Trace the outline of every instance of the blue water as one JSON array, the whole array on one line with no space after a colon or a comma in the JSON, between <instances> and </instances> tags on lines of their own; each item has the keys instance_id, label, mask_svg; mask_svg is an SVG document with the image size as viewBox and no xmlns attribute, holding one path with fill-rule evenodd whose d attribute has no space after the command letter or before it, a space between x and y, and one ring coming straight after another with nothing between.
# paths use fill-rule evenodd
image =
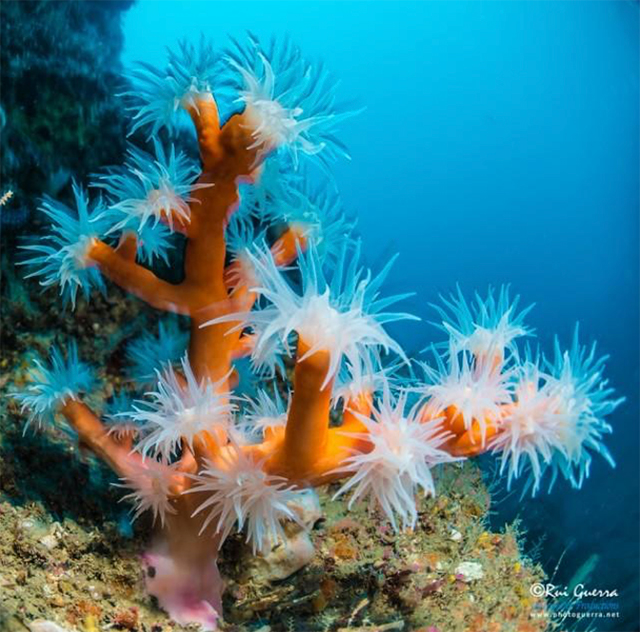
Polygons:
<instances>
[{"instance_id":1,"label":"blue water","mask_svg":"<svg viewBox=\"0 0 640 632\"><path fill-rule=\"evenodd\" d=\"M599 560L588 582L589 587L619 590L621 619L594 622L594 630L638 630L638 442L638 312L639 120L638 3L626 2L158 2L142 0L127 14L125 64L137 59L159 64L164 60L164 46L202 32L224 45L227 33L240 37L247 28L261 36L288 34L313 58L321 59L342 79L342 95L367 108L345 126L341 137L350 147L353 160L336 165L335 173L346 207L356 213L369 262L375 266L397 251L402 255L388 283L394 290L418 292L408 307L427 320L431 315L427 303L459 282L464 290L485 289L490 284L511 283L526 301L538 304L528 320L547 349L556 332L566 341L577 319L585 336L598 339L601 351L612 354L607 375L628 401L612 417L615 432L608 442L619 466L613 470L597 459L585 488L577 493L560 484L550 496L521 504L505 501L495 521L521 517L529 531L529 545L546 533L540 557L550 574L561 559L555 583L565 583L594 554ZM422 348L436 333L427 323L418 323L394 331L408 349Z\"/></svg>"}]
</instances>

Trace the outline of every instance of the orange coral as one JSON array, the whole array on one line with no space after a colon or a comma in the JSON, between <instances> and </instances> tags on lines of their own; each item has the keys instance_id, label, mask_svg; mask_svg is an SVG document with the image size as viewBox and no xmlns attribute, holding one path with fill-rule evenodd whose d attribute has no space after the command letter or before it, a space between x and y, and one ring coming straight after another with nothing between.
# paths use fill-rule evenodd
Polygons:
<instances>
[{"instance_id":1,"label":"orange coral","mask_svg":"<svg viewBox=\"0 0 640 632\"><path fill-rule=\"evenodd\" d=\"M241 264L235 262L225 267L225 227L238 202L238 184L256 171L256 150L247 149L251 144L251 130L243 114L234 115L221 129L214 100L199 100L190 111L197 131L203 170L198 182L214 185L194 191L190 223L181 227L187 238L184 281L176 285L164 281L135 261L136 235L128 234L116 249L95 238L87 255L110 280L158 309L191 316L190 363L196 379L208 378L215 381L230 375L232 360L251 351L251 336L230 331L235 323L223 323L201 328L204 322L222 314L251 309L255 297L246 286L232 286L233 270ZM332 383L322 388L328 365L327 353L319 352L296 364L292 402L285 430L269 433L262 445L241 447L266 459L265 469L271 474L285 477L302 485L314 485L328 480L354 441L338 429L329 429L329 417ZM107 461L121 476L130 471L126 462L135 457L120 448L116 439L108 434L103 424L85 405L71 401L62 411L79 434L81 442ZM276 263L284 267L295 259L296 248L304 246L304 237L291 228L271 246ZM204 433L192 455L184 449L180 471L194 471L194 463L201 463L204 458L215 459L218 452L224 449ZM301 358L309 349L300 339L297 354ZM358 424L349 416L349 431L355 431Z\"/></svg>"},{"instance_id":2,"label":"orange coral","mask_svg":"<svg viewBox=\"0 0 640 632\"><path fill-rule=\"evenodd\" d=\"M191 335L188 354L191 367L197 380L234 380L231 371L232 359L251 353L253 336L232 330L236 322L200 327L204 322L221 315L251 309L256 296L248 288L239 261L225 266L225 228L238 203L238 184L257 174L257 153L251 149L251 129L244 114L235 115L221 128L213 99L198 100L190 110L198 135L202 167L198 183L213 185L194 190L189 223L176 216L171 220L187 238L183 281L175 286L163 280L135 261L137 247L135 234L125 234L116 249L97 239L93 240L87 253L88 263L97 265L104 276L157 309L186 315L191 318ZM329 418L333 381L323 386L329 362L328 353L320 351L296 363L292 399L285 428L267 429L263 443L239 447L246 453L264 462L264 469L269 475L282 476L301 486L320 484L338 476L334 472L352 446L363 442L344 434L343 430L362 431L362 425L348 409L342 428L329 428ZM189 476L200 470L206 459L222 469L226 466L225 453L237 448L225 445L225 438L205 431L193 443L193 452L185 444L173 478L171 503L175 511L166 515L165 538L171 557L177 565L193 571L206 560L214 559L219 538L197 536L203 524L202 516L191 517L204 498L202 494L183 494L194 482ZM84 403L69 399L60 410L78 434L81 444L91 449L123 478L132 478L137 467L146 467L141 456L131 450L131 437L117 438ZM291 227L272 245L276 265L285 266L295 260L297 249L305 246L305 236ZM370 393L363 393L345 407L365 413L371 408ZM310 347L300 338L296 355L301 359ZM208 527L209 536L214 535L215 527Z\"/></svg>"}]
</instances>

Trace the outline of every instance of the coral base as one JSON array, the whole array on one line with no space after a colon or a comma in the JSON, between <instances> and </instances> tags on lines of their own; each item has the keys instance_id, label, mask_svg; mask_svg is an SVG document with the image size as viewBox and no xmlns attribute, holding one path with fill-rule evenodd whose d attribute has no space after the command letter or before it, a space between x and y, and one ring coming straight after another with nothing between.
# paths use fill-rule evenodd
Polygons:
<instances>
[{"instance_id":1,"label":"coral base","mask_svg":"<svg viewBox=\"0 0 640 632\"><path fill-rule=\"evenodd\" d=\"M146 586L148 593L157 598L159 604L176 623L184 625L191 623L200 624L205 631L217 630L217 624L222 607L221 603L222 581L215 559L210 557L202 562L200 566L195 568L191 565L181 564L170 555L166 542L158 541L151 550L144 554L142 559L145 569Z\"/></svg>"}]
</instances>

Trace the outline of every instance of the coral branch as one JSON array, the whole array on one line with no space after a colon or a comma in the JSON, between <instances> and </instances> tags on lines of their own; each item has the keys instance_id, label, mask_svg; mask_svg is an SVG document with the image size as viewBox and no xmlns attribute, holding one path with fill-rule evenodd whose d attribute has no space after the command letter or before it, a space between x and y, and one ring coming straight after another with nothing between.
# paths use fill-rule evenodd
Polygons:
<instances>
[{"instance_id":1,"label":"coral branch","mask_svg":"<svg viewBox=\"0 0 640 632\"><path fill-rule=\"evenodd\" d=\"M60 411L65 417L69 423L79 435L80 443L88 448L104 461L120 476L124 477L129 475L134 465L140 461L141 457L135 453L131 453L127 446L118 442L95 414L83 403L70 398L63 405Z\"/></svg>"},{"instance_id":2,"label":"coral branch","mask_svg":"<svg viewBox=\"0 0 640 632\"><path fill-rule=\"evenodd\" d=\"M419 415L423 422L428 422L442 417L442 428L451 434L451 438L447 442L444 447L451 455L470 457L479 455L487 451L490 440L500 431L500 425L489 416L479 421L474 419L469 428L466 427L462 413L454 406L449 406L443 412L434 413L433 408L426 404ZM502 406L502 410L506 410L509 406Z\"/></svg>"},{"instance_id":3,"label":"coral branch","mask_svg":"<svg viewBox=\"0 0 640 632\"><path fill-rule=\"evenodd\" d=\"M276 266L281 267L287 266L294 262L299 252L305 249L307 241L302 230L296 226L290 226L274 243L271 249Z\"/></svg>"},{"instance_id":4,"label":"coral branch","mask_svg":"<svg viewBox=\"0 0 640 632\"><path fill-rule=\"evenodd\" d=\"M200 380L206 377L214 381L219 380L229 374L232 357L241 332L228 332L234 323L225 323L202 327L203 323L209 315L225 313L225 307L229 302L224 302L218 305L211 305L201 314L192 318L191 329L191 335L189 345L189 359L196 378Z\"/></svg>"},{"instance_id":5,"label":"coral branch","mask_svg":"<svg viewBox=\"0 0 640 632\"><path fill-rule=\"evenodd\" d=\"M188 240L185 255L185 280L183 284L192 313L228 296L224 280L224 273L226 249L224 231L227 219L237 205L238 197L237 188L234 183L221 180L211 181L209 174L203 174L198 183L211 182L214 186L197 190L193 194L194 202L191 203L191 220L187 232Z\"/></svg>"},{"instance_id":6,"label":"coral branch","mask_svg":"<svg viewBox=\"0 0 640 632\"><path fill-rule=\"evenodd\" d=\"M138 242L137 234L132 232L124 232L115 251L123 259L130 262L135 262L137 252Z\"/></svg>"},{"instance_id":7,"label":"coral branch","mask_svg":"<svg viewBox=\"0 0 640 632\"><path fill-rule=\"evenodd\" d=\"M222 155L222 151L219 143L220 131L220 125L218 109L212 94L208 93L199 96L187 108L196 129L202 162L204 166L204 171L209 171L213 169L216 164L220 162Z\"/></svg>"},{"instance_id":8,"label":"coral branch","mask_svg":"<svg viewBox=\"0 0 640 632\"><path fill-rule=\"evenodd\" d=\"M484 425L475 420L470 429L465 432L448 443L446 447L447 451L454 456L461 456L470 457L478 455L488 451L488 441L499 432L499 426L487 419Z\"/></svg>"},{"instance_id":9,"label":"coral branch","mask_svg":"<svg viewBox=\"0 0 640 632\"><path fill-rule=\"evenodd\" d=\"M180 288L158 278L149 270L137 264L127 256L127 250L123 253L98 240L93 240L88 250L87 257L97 264L103 274L112 281L157 309L184 314L188 313L184 301L182 300Z\"/></svg>"},{"instance_id":10,"label":"coral branch","mask_svg":"<svg viewBox=\"0 0 640 632\"><path fill-rule=\"evenodd\" d=\"M234 114L225 124L216 139L216 143L219 148L219 153L212 157L210 161L205 161L203 172L215 174L216 181L225 181L231 183L239 184L242 178L251 179L260 165L260 160L265 159L269 152L261 152L259 157L253 141L251 123L245 114ZM207 135L211 130L207 128L201 131ZM199 140L200 144L207 142L206 135L203 140Z\"/></svg>"},{"instance_id":11,"label":"coral branch","mask_svg":"<svg viewBox=\"0 0 640 632\"><path fill-rule=\"evenodd\" d=\"M293 481L300 482L315 475L314 465L325 452L329 427L329 416L333 379L325 385L326 378L330 363L330 353L322 350L304 358L310 347L303 340L299 338L297 353L299 359L296 365L294 379L294 390L283 441L278 451L271 460L269 469L275 471Z\"/></svg>"}]
</instances>

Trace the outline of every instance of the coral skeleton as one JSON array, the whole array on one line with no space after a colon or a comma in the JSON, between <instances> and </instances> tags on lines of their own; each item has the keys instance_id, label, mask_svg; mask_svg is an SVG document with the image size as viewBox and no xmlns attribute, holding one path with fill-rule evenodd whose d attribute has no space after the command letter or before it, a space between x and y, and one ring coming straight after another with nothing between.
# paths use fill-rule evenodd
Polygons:
<instances>
[{"instance_id":1,"label":"coral skeleton","mask_svg":"<svg viewBox=\"0 0 640 632\"><path fill-rule=\"evenodd\" d=\"M43 241L28 244L25 264L45 288L58 285L65 302L75 307L77 294L115 284L160 311L190 322L188 337L175 320L162 320L157 335L146 333L127 347L128 375L143 394L122 390L107 407L104 420L82 400L93 384L90 368L79 360L76 344L53 350L49 362L36 361L26 386L16 394L30 427L65 419L81 444L106 462L119 478L135 517L150 511L158 534L144 559L156 561L147 588L176 621L198 623L212 631L221 617L222 582L216 567L218 549L234 530L242 531L255 554L263 554L287 538L287 521L299 522L296 493L341 480L336 496L350 493L349 507L362 500L383 513L395 530L412 528L418 519L416 497L438 493L437 467L487 452L496 456L509 486L519 479L536 494L545 476L551 486L559 476L578 489L585 483L595 453L614 463L602 440L612 429L606 420L621 403L603 377L605 359L575 339L567 352L556 342L552 360L519 349L521 339L534 333L524 320L531 308L519 309L505 286L469 303L459 289L437 309L446 340L433 345L433 363L424 365L424 379L416 384L409 356L387 330L387 324L416 318L393 307L409 295L384 294L383 285L395 257L376 274L361 264L361 244L353 235L355 224L344 215L335 186L323 169L347 150L333 133L353 111L338 105L336 85L322 65L309 64L289 41L264 45L251 37L220 52L204 39L196 46L183 42L162 70L144 64L132 73L133 87L125 95L134 111L132 131L145 128L153 142L154 155L132 146L122 167L112 167L97 175L92 185L105 195L91 204L84 190L74 184L76 211L47 198L40 209L51 226ZM159 141L160 128L176 128L179 112L190 116L197 137L199 165ZM155 275L151 263L167 256L176 232L186 240L177 284ZM312 173L304 163L320 160L324 168ZM219 104L231 112L223 121Z\"/></svg>"}]
</instances>

